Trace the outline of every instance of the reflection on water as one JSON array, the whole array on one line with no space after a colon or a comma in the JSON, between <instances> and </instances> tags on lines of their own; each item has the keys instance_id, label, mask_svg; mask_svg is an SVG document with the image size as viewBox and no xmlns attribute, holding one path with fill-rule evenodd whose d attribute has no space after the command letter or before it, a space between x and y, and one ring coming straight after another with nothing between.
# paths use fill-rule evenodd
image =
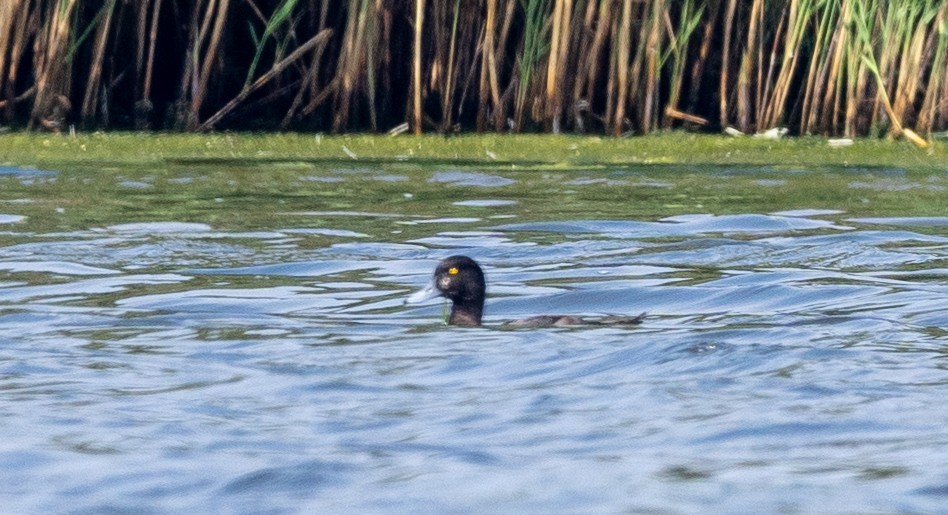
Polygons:
<instances>
[{"instance_id":1,"label":"reflection on water","mask_svg":"<svg viewBox=\"0 0 948 515\"><path fill-rule=\"evenodd\" d=\"M222 183L201 168L98 176L96 206L82 205L79 186L50 191L33 183L38 177L81 186L84 174L0 170L9 192L0 196L0 465L7 473L0 490L10 512L544 512L731 512L932 512L942 510L948 495L948 412L942 406L948 390L948 217L853 214L853 205L807 205L792 195L769 210L741 211L739 203L778 186L771 181L824 180L804 174L718 177L698 188L693 177L636 175L627 171L586 172L570 181L544 172L280 170L254 176L237 169ZM428 280L437 259L456 253L469 254L484 265L489 282L486 328L463 329L443 326L444 305L403 306L402 297ZM643 326L503 330L503 319L535 314L635 314L650 312ZM716 191L724 179L747 181L726 215L692 210L679 191ZM630 201L616 191L627 182L652 183L656 216L620 216ZM920 183L943 186L937 175ZM295 194L287 184L311 188ZM854 202L864 206L860 184Z\"/></svg>"}]
</instances>

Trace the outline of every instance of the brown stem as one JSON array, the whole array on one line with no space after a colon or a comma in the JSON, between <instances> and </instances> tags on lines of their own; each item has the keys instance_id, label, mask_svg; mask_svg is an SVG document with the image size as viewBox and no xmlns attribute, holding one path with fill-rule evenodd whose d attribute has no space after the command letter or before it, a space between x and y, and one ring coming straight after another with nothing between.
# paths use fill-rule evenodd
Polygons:
<instances>
[{"instance_id":1,"label":"brown stem","mask_svg":"<svg viewBox=\"0 0 948 515\"><path fill-rule=\"evenodd\" d=\"M726 127L729 123L728 118L729 77L728 70L730 59L730 55L732 35L735 13L737 4L737 0L728 0L727 9L724 24L724 37L722 53L720 78L719 85L719 98L720 122L722 127Z\"/></svg>"},{"instance_id":2,"label":"brown stem","mask_svg":"<svg viewBox=\"0 0 948 515\"><path fill-rule=\"evenodd\" d=\"M261 76L251 84L243 88L240 93L201 125L198 130L203 131L212 130L217 123L251 94L263 86L279 74L287 67L295 62L316 46L325 44L332 35L332 29L324 29L324 30L300 46L279 62L275 63L269 71Z\"/></svg>"},{"instance_id":3,"label":"brown stem","mask_svg":"<svg viewBox=\"0 0 948 515\"><path fill-rule=\"evenodd\" d=\"M414 135L422 135L422 86L421 82L422 78L422 35L424 20L425 0L415 0L415 18L413 54L413 115Z\"/></svg>"},{"instance_id":4,"label":"brown stem","mask_svg":"<svg viewBox=\"0 0 948 515\"><path fill-rule=\"evenodd\" d=\"M618 39L617 63L618 85L616 95L616 103L615 114L613 122L613 135L618 136L622 133L623 123L625 116L626 97L628 90L629 60L629 54L631 23L632 0L624 0L623 3Z\"/></svg>"}]
</instances>

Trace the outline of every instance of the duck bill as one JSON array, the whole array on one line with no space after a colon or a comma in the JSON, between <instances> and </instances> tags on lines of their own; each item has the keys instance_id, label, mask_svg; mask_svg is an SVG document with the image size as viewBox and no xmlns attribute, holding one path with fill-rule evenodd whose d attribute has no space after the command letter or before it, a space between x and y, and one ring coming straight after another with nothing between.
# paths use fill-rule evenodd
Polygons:
<instances>
[{"instance_id":1,"label":"duck bill","mask_svg":"<svg viewBox=\"0 0 948 515\"><path fill-rule=\"evenodd\" d=\"M433 280L429 285L405 298L404 303L407 304L414 304L421 303L440 296L440 292L436 287Z\"/></svg>"}]
</instances>

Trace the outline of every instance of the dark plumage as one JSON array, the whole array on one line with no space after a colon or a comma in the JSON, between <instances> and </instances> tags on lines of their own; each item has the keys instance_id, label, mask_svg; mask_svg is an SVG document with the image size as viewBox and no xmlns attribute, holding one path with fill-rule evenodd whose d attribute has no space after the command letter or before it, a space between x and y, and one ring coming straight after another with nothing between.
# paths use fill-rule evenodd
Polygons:
<instances>
[{"instance_id":1,"label":"dark plumage","mask_svg":"<svg viewBox=\"0 0 948 515\"><path fill-rule=\"evenodd\" d=\"M406 303L417 303L439 296L449 299L452 305L448 323L461 326L481 326L486 288L485 276L477 262L466 256L456 255L442 260L435 269L432 282L425 288L415 293L406 299ZM636 325L642 323L645 313L632 317L611 316L593 320L587 320L576 316L562 315L542 315L503 323L507 327L533 327L587 325Z\"/></svg>"}]
</instances>

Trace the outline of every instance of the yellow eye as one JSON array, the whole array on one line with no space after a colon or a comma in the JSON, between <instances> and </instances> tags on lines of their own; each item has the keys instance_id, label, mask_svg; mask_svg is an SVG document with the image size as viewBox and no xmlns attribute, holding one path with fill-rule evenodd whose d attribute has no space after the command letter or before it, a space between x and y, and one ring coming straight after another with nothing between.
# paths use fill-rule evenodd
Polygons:
<instances>
[{"instance_id":1,"label":"yellow eye","mask_svg":"<svg viewBox=\"0 0 948 515\"><path fill-rule=\"evenodd\" d=\"M454 267L452 267L448 269L448 274L451 275L457 275L459 272L458 268Z\"/></svg>"}]
</instances>

